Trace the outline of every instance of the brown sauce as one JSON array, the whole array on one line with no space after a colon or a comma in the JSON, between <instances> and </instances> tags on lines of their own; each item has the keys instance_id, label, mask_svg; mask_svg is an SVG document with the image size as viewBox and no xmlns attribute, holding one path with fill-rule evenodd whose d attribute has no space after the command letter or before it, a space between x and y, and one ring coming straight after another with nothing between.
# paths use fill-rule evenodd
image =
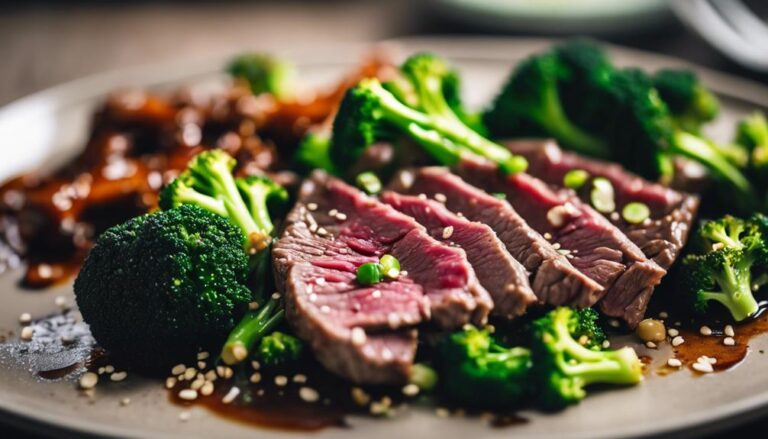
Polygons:
<instances>
[{"instance_id":1,"label":"brown sauce","mask_svg":"<svg viewBox=\"0 0 768 439\"><path fill-rule=\"evenodd\" d=\"M45 370L36 372L36 376L43 379L48 380L58 380L64 378L77 371L83 365L78 362L66 366L54 369Z\"/></svg>"}]
</instances>

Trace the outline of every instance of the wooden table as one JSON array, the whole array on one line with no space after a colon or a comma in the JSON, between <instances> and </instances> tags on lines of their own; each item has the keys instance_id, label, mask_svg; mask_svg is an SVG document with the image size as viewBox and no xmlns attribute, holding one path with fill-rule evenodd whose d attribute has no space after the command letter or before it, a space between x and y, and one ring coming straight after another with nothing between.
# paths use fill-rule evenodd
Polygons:
<instances>
[{"instance_id":1,"label":"wooden table","mask_svg":"<svg viewBox=\"0 0 768 439\"><path fill-rule=\"evenodd\" d=\"M173 59L200 58L223 51L234 53L244 50L270 49L337 42L374 41L391 37L436 34L477 34L485 31L443 19L407 0L365 1L352 2L335 0L317 1L238 2L222 4L199 2L166 2L155 4L136 2L66 2L39 3L34 0L23 2L23 6L0 6L0 54L3 60L0 69L0 105L35 91L69 80L97 72ZM640 35L604 38L615 43L681 57L708 67L746 77L768 84L768 76L749 72L735 65L682 28L676 21L670 20L669 25ZM768 430L768 420L764 420L735 431L728 432L728 436L746 435L754 429ZM24 437L20 431L0 427L1 437ZM763 16L768 16L768 2L754 2Z\"/></svg>"}]
</instances>

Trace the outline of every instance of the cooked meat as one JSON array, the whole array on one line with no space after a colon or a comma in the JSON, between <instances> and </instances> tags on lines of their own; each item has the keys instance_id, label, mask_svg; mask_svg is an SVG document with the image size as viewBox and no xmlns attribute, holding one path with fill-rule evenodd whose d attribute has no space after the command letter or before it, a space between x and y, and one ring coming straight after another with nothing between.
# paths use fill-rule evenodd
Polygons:
<instances>
[{"instance_id":1,"label":"cooked meat","mask_svg":"<svg viewBox=\"0 0 768 439\"><path fill-rule=\"evenodd\" d=\"M273 248L274 267L278 288L285 293L287 319L299 336L308 342L321 363L334 372L356 382L373 383L399 383L407 378L416 348L414 326L430 318L443 328L452 329L469 322L484 323L493 304L486 290L479 284L463 250L435 241L413 219L343 183L320 172L315 172L302 186L297 204L288 216L284 232ZM364 263L376 261L382 255L387 253L397 257L404 273L397 279L363 287L356 281L356 269Z\"/></svg>"},{"instance_id":2,"label":"cooked meat","mask_svg":"<svg viewBox=\"0 0 768 439\"><path fill-rule=\"evenodd\" d=\"M602 177L608 179L614 187L617 213L629 202L642 202L649 207L651 214L649 220L639 224L632 224L626 221L619 215L609 215L608 218L628 236L645 254L663 268L668 269L676 259L684 245L699 203L698 198L643 179L627 171L617 164L586 158L570 152L563 151L551 140L519 140L504 143L510 150L527 158L530 164L528 172L550 184L561 187L565 176L570 170L581 169L586 171L593 177ZM588 191L580 191L579 195L588 203Z\"/></svg>"},{"instance_id":3,"label":"cooked meat","mask_svg":"<svg viewBox=\"0 0 768 439\"><path fill-rule=\"evenodd\" d=\"M494 303L494 314L508 318L512 318L523 314L528 306L537 300L529 284L527 270L509 254L504 245L489 226L460 217L449 211L441 202L423 197L404 195L389 191L381 195L381 200L413 218L427 229L428 233L437 240L460 246L465 252L482 285L490 294Z\"/></svg>"},{"instance_id":4,"label":"cooked meat","mask_svg":"<svg viewBox=\"0 0 768 439\"><path fill-rule=\"evenodd\" d=\"M567 254L568 260L578 269L605 288L605 299L600 309L607 315L623 318L631 328L636 325L642 317L653 289L667 272L644 255L642 251L623 233L598 212L582 202L570 191L556 190L541 180L524 173L503 177L494 166L482 161L467 161L460 166L460 174L475 184L504 194L507 200L532 228L549 238L560 252Z\"/></svg>"},{"instance_id":5,"label":"cooked meat","mask_svg":"<svg viewBox=\"0 0 768 439\"><path fill-rule=\"evenodd\" d=\"M447 168L434 167L402 171L393 180L389 188L397 192L412 194L424 194L429 197L446 197L445 205L450 210L473 221L484 223L494 230L511 255L525 267L531 275L531 287L541 301L555 305L569 304L574 306L585 307L594 304L603 290L601 286L574 268L571 263L537 232L531 228L507 202L470 185L457 176L450 173Z\"/></svg>"}]
</instances>

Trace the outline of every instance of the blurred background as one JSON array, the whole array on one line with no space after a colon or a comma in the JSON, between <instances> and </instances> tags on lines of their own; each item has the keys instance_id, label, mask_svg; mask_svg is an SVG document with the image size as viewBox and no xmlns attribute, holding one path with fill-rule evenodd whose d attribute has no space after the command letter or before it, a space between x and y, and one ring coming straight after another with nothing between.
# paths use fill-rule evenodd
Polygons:
<instances>
[{"instance_id":1,"label":"blurred background","mask_svg":"<svg viewBox=\"0 0 768 439\"><path fill-rule=\"evenodd\" d=\"M346 0L305 1L291 0L267 1L120 1L116 0L84 1L63 0L53 1L25 0L0 3L0 104L52 85L93 73L166 60L200 58L223 51L234 52L244 49L264 49L278 51L282 48L313 46L331 42L373 41L404 36L433 35L498 35L561 36L591 34L614 43L677 56L710 67L768 83L768 74L756 72L741 66L689 28L672 11L672 6L694 13L697 3L707 5L706 1L622 0ZM768 17L768 1L752 0L745 3L760 16ZM710 0L714 5L731 4L733 0ZM764 61L768 62L767 42L763 47ZM694 17L694 23L703 23L704 19Z\"/></svg>"},{"instance_id":2,"label":"blurred background","mask_svg":"<svg viewBox=\"0 0 768 439\"><path fill-rule=\"evenodd\" d=\"M214 1L47 1L25 0L0 4L0 105L41 89L94 73L164 61L205 57L223 52L234 53L243 50L265 50L277 53L284 49L314 47L337 42L371 42L399 37L447 35L485 36L538 36L555 37L589 35L617 44L679 57L698 64L768 84L768 31L752 20L738 21L738 15L729 14L730 31L713 22L712 10L719 13L733 0L681 0L668 2L663 0L434 0ZM768 0L753 0L744 2L758 17L768 18ZM768 428L768 418L721 437ZM0 426L0 437L23 437L18 431ZM750 44L754 44L753 58L748 57ZM750 38L749 42L740 41L739 37Z\"/></svg>"}]
</instances>

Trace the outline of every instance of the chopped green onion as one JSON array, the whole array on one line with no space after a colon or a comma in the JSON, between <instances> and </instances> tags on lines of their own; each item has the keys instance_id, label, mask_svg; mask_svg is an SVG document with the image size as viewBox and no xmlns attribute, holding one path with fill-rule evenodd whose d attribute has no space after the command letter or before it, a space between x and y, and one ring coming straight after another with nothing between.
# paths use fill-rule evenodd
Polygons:
<instances>
[{"instance_id":1,"label":"chopped green onion","mask_svg":"<svg viewBox=\"0 0 768 439\"><path fill-rule=\"evenodd\" d=\"M382 256L379 263L381 267L381 271L384 277L391 279L395 279L399 277L400 271L400 264L398 260L392 255L387 254Z\"/></svg>"},{"instance_id":2,"label":"chopped green onion","mask_svg":"<svg viewBox=\"0 0 768 439\"><path fill-rule=\"evenodd\" d=\"M631 202L624 206L622 210L622 216L628 223L635 224L641 223L650 217L650 211L649 207L645 204L640 202Z\"/></svg>"},{"instance_id":3,"label":"chopped green onion","mask_svg":"<svg viewBox=\"0 0 768 439\"><path fill-rule=\"evenodd\" d=\"M563 178L563 183L565 187L570 188L576 190L582 187L586 183L590 176L590 175L587 171L580 169L573 169L565 174Z\"/></svg>"},{"instance_id":4,"label":"chopped green onion","mask_svg":"<svg viewBox=\"0 0 768 439\"><path fill-rule=\"evenodd\" d=\"M364 172L357 175L356 180L356 185L370 195L374 195L379 193L382 189L382 184L379 178L372 172Z\"/></svg>"},{"instance_id":5,"label":"chopped green onion","mask_svg":"<svg viewBox=\"0 0 768 439\"><path fill-rule=\"evenodd\" d=\"M498 192L491 194L496 198L504 200L506 199L506 194L501 192Z\"/></svg>"},{"instance_id":6,"label":"chopped green onion","mask_svg":"<svg viewBox=\"0 0 768 439\"><path fill-rule=\"evenodd\" d=\"M357 281L361 284L366 285L373 285L378 283L382 281L382 272L381 265L377 263L365 263L358 267L356 274Z\"/></svg>"},{"instance_id":7,"label":"chopped green onion","mask_svg":"<svg viewBox=\"0 0 768 439\"><path fill-rule=\"evenodd\" d=\"M605 178L600 177L594 179L592 183L593 187L590 196L593 207L601 213L609 213L614 212L616 208L614 196L614 190L613 186L609 180Z\"/></svg>"}]
</instances>

